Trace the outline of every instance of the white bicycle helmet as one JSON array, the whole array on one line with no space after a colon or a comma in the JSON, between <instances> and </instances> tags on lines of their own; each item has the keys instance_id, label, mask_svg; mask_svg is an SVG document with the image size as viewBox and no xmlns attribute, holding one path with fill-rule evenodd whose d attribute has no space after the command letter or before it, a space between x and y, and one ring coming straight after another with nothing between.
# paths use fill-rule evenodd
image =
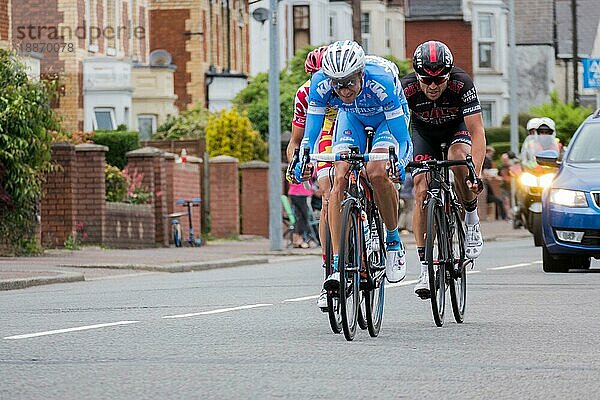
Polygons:
<instances>
[{"instance_id":1,"label":"white bicycle helmet","mask_svg":"<svg viewBox=\"0 0 600 400\"><path fill-rule=\"evenodd\" d=\"M347 77L358 71L363 70L365 66L365 55L364 51L360 45L353 41L348 40L344 41L338 41L329 45L322 58L322 70L327 77L334 79L342 79Z\"/></svg>"}]
</instances>

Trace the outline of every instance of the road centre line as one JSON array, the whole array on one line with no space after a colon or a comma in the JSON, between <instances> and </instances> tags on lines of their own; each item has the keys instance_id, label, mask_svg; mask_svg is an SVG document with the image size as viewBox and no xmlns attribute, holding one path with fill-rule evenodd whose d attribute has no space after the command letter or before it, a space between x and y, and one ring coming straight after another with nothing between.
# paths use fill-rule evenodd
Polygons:
<instances>
[{"instance_id":1,"label":"road centre line","mask_svg":"<svg viewBox=\"0 0 600 400\"><path fill-rule=\"evenodd\" d=\"M213 310L201 312L184 314L163 316L162 319L170 319L183 318L204 315L208 315L240 310L257 308L262 307L273 306L273 304L252 304L254 305L249 305L234 307Z\"/></svg>"},{"instance_id":2,"label":"road centre line","mask_svg":"<svg viewBox=\"0 0 600 400\"><path fill-rule=\"evenodd\" d=\"M522 263L504 266L489 268L487 269L492 270L502 270L516 268L533 265L532 264L531 262L527 263Z\"/></svg>"},{"instance_id":3,"label":"road centre line","mask_svg":"<svg viewBox=\"0 0 600 400\"><path fill-rule=\"evenodd\" d=\"M314 299L318 298L321 295L314 295L310 296L306 296L297 298L286 299L282 301L284 302L299 302Z\"/></svg>"},{"instance_id":4,"label":"road centre line","mask_svg":"<svg viewBox=\"0 0 600 400\"><path fill-rule=\"evenodd\" d=\"M17 335L5 337L2 339L10 340L23 339L44 336L65 333L94 329L113 326L124 325L139 323L139 321L119 321L117 322L91 325L71 328L40 332L28 334Z\"/></svg>"}]
</instances>

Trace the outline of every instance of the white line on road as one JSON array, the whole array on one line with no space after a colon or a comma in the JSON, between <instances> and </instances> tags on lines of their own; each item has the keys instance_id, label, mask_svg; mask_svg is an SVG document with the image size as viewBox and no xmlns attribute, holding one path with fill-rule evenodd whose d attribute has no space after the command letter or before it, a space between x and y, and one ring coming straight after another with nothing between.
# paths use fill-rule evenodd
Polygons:
<instances>
[{"instance_id":1,"label":"white line on road","mask_svg":"<svg viewBox=\"0 0 600 400\"><path fill-rule=\"evenodd\" d=\"M94 329L113 326L121 325L125 325L139 323L139 321L118 321L118 322L99 324L78 327L70 328L48 331L26 334L4 337L4 339L10 340L19 339L23 339L57 334Z\"/></svg>"},{"instance_id":2,"label":"white line on road","mask_svg":"<svg viewBox=\"0 0 600 400\"><path fill-rule=\"evenodd\" d=\"M191 317L195 316L204 315L208 315L221 313L240 310L256 308L262 307L273 306L273 304L255 304L253 305L248 305L228 308L218 309L209 311L194 313L175 315L170 315L161 317L164 319L171 319Z\"/></svg>"},{"instance_id":3,"label":"white line on road","mask_svg":"<svg viewBox=\"0 0 600 400\"><path fill-rule=\"evenodd\" d=\"M498 267L490 268L487 269L491 270L502 270L516 268L527 266L529 266L533 263L520 263L518 264L510 265Z\"/></svg>"},{"instance_id":4,"label":"white line on road","mask_svg":"<svg viewBox=\"0 0 600 400\"><path fill-rule=\"evenodd\" d=\"M311 295L313 296L308 296L296 298L288 299L283 300L283 302L298 302L310 300L318 298L321 295Z\"/></svg>"}]
</instances>

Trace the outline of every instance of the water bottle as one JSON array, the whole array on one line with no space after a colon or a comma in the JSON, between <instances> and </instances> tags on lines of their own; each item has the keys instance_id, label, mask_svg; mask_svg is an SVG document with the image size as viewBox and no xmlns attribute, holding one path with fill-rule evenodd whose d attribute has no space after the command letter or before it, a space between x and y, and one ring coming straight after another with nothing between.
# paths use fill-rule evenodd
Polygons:
<instances>
[{"instance_id":1,"label":"water bottle","mask_svg":"<svg viewBox=\"0 0 600 400\"><path fill-rule=\"evenodd\" d=\"M374 221L370 229L371 231L371 250L374 252L378 252L380 248L380 242L378 234L377 228Z\"/></svg>"},{"instance_id":2,"label":"water bottle","mask_svg":"<svg viewBox=\"0 0 600 400\"><path fill-rule=\"evenodd\" d=\"M371 246L371 238L369 222L366 213L363 211L361 211L361 217L363 228L364 238L365 242L365 246L368 254L372 253Z\"/></svg>"}]
</instances>

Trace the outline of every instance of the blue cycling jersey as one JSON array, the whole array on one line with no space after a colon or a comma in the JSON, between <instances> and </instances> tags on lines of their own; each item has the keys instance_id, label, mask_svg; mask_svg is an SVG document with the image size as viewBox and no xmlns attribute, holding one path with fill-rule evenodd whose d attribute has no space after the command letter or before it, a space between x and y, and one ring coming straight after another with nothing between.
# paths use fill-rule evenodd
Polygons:
<instances>
[{"instance_id":1,"label":"blue cycling jersey","mask_svg":"<svg viewBox=\"0 0 600 400\"><path fill-rule=\"evenodd\" d=\"M311 79L306 124L302 145L313 149L320 133L327 105L336 106L343 111L365 117L380 117L383 113L390 131L400 146L398 156L401 164L406 165L411 155L410 137L408 132L409 114L408 105L401 86L395 67L387 60L377 57L368 56L366 62L361 92L351 104L343 103L335 93L330 81L321 70L314 74Z\"/></svg>"}]
</instances>

